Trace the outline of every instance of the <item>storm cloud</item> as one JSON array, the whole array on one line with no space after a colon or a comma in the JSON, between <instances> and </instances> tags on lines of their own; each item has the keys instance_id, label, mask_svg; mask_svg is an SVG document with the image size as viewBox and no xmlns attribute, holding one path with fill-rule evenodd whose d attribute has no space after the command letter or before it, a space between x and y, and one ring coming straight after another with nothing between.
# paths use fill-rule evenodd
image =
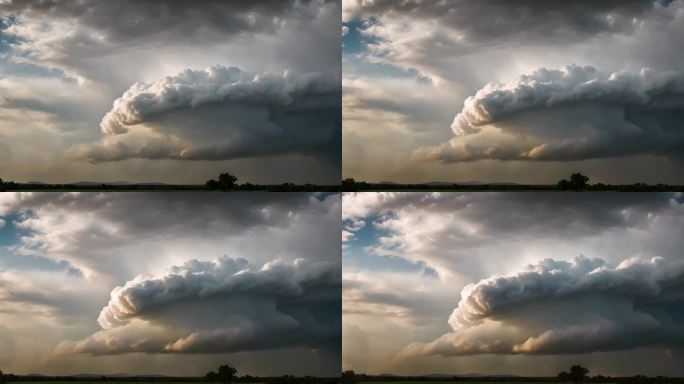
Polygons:
<instances>
[{"instance_id":1,"label":"storm cloud","mask_svg":"<svg viewBox=\"0 0 684 384\"><path fill-rule=\"evenodd\" d=\"M650 260L627 259L615 266L606 265L605 261L579 256L571 262L546 259L522 272L507 276L494 276L474 284L467 285L461 292L461 300L449 319L453 331L428 344L414 344L408 347L406 353L430 353L448 355L459 355L493 353L516 354L571 354L653 347L678 348L684 344L683 312L684 262L656 257Z\"/></svg>"},{"instance_id":2,"label":"storm cloud","mask_svg":"<svg viewBox=\"0 0 684 384\"><path fill-rule=\"evenodd\" d=\"M299 259L291 263L273 261L256 270L244 259L233 259L225 257L212 262L192 260L170 270L168 274L160 277L139 277L112 291L110 303L101 311L98 321L103 330L81 341L62 343L57 349L62 352L75 352L99 354L111 354L132 352L165 353L221 353L302 345L313 348L334 347L341 333L340 292L341 286L338 263L329 262L315 262ZM154 329L169 329L165 335L146 340L144 328ZM142 330L126 326L137 320L147 323ZM132 330L134 337L128 334L124 338L121 333Z\"/></svg>"},{"instance_id":3,"label":"storm cloud","mask_svg":"<svg viewBox=\"0 0 684 384\"><path fill-rule=\"evenodd\" d=\"M167 182L177 184L203 183L228 169L243 182L276 184L285 182L327 184L339 181L341 132L339 39L341 25L339 0L226 2L202 0L189 4L173 0L125 1L114 4L98 1L16 1L0 3L0 95L0 127L4 149L0 155L0 171L4 179L61 183L87 181ZM139 108L140 115L127 115L135 122L119 116L114 102ZM144 105L144 94L155 100L156 112ZM175 101L153 94L158 91L179 98ZM103 117L111 129L116 126L117 132L102 130ZM282 95L293 99L283 102Z\"/></svg>"},{"instance_id":4,"label":"storm cloud","mask_svg":"<svg viewBox=\"0 0 684 384\"><path fill-rule=\"evenodd\" d=\"M281 74L248 74L235 67L215 66L203 71L187 70L175 76L170 76L153 83L136 83L114 102L112 110L105 115L100 125L104 137L100 144L79 146L72 150L71 156L95 162L122 160L128 158L208 160L222 160L246 157L296 153L334 159L339 156L339 141L341 118L339 111L340 93L339 83L315 73L300 75L288 72Z\"/></svg>"},{"instance_id":5,"label":"storm cloud","mask_svg":"<svg viewBox=\"0 0 684 384\"><path fill-rule=\"evenodd\" d=\"M684 25L684 1L574 1L570 4L560 1L362 1L343 1L343 21L350 31L343 37L344 87L344 177L379 182L419 183L436 181L463 182L510 182L536 184L556 183L565 174L580 171L603 183L681 183L682 135L677 123L681 118L681 73L684 57L676 47ZM556 93L576 98L556 101ZM459 119L448 129L459 111Z\"/></svg>"},{"instance_id":6,"label":"storm cloud","mask_svg":"<svg viewBox=\"0 0 684 384\"><path fill-rule=\"evenodd\" d=\"M414 155L417 159L439 160L445 162L478 160L482 159L566 161L648 154L658 156L681 154L684 149L684 130L679 122L684 114L684 74L676 71L659 72L651 69L643 69L639 72L622 71L606 75L592 67L572 65L558 70L540 69L529 75L523 75L508 83L490 83L466 100L462 111L457 114L451 126L455 138L439 147L419 149ZM495 130L504 136L494 144L484 145L481 137L492 135L484 129Z\"/></svg>"},{"instance_id":7,"label":"storm cloud","mask_svg":"<svg viewBox=\"0 0 684 384\"><path fill-rule=\"evenodd\" d=\"M332 375L339 372L341 292L340 239L340 196L335 194L286 193L275 195L248 193L221 194L207 193L4 193L0 195L0 218L7 223L0 231L0 324L0 338L9 333L16 348L11 351L0 350L4 370L62 375L80 371L110 373L112 369L147 375L164 369L178 375L202 375L221 361L230 361L244 374ZM42 355L39 361L26 357Z\"/></svg>"},{"instance_id":8,"label":"storm cloud","mask_svg":"<svg viewBox=\"0 0 684 384\"><path fill-rule=\"evenodd\" d=\"M343 207L343 259L344 367L374 373L389 372L402 375L426 374L430 372L531 375L555 375L569 364L583 363L597 374L680 374L681 351L684 344L683 315L684 264L681 253L683 242L679 234L684 218L684 201L681 193L645 193L641 194L599 193L568 194L546 193L345 193ZM651 364L656 355L661 364L657 369ZM357 356L366 350L363 360Z\"/></svg>"}]
</instances>

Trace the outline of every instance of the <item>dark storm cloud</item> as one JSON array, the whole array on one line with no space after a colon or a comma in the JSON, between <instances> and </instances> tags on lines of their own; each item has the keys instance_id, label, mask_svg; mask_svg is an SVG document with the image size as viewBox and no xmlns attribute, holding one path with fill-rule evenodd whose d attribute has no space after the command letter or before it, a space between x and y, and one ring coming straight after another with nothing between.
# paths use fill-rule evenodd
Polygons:
<instances>
[{"instance_id":1,"label":"dark storm cloud","mask_svg":"<svg viewBox=\"0 0 684 384\"><path fill-rule=\"evenodd\" d=\"M329 262L316 262L299 259L291 263L273 261L256 270L246 260L223 257L214 262L187 261L184 265L172 268L167 275L159 277L139 277L112 291L110 302L102 311L98 320L103 330L81 341L62 343L57 350L64 352L100 354L112 354L132 352L165 353L223 353L300 346L319 348L338 344L341 333L341 273L339 263ZM149 323L141 328L135 328L135 319ZM155 334L155 327L167 330L162 334ZM149 326L150 332L143 331Z\"/></svg>"},{"instance_id":2,"label":"dark storm cloud","mask_svg":"<svg viewBox=\"0 0 684 384\"><path fill-rule=\"evenodd\" d=\"M338 160L340 142L341 118L339 107L341 100L341 90L338 82L318 74L297 74L286 72L281 75L269 74L248 74L234 67L215 66L203 71L187 70L175 76L169 76L152 84L136 83L115 102L113 108L102 120L101 127L104 137L99 144L76 146L71 153L72 157L96 162L121 160L130 158L204 160L222 160L284 154L316 155L324 159Z\"/></svg>"},{"instance_id":3,"label":"dark storm cloud","mask_svg":"<svg viewBox=\"0 0 684 384\"><path fill-rule=\"evenodd\" d=\"M11 193L0 201L0 215L11 213L29 213L24 219L39 220L41 214L58 214L67 213L78 214L117 224L119 235L138 236L142 232L150 234L181 228L188 233L192 231L209 234L215 231L224 232L229 229L233 232L250 228L287 225L292 219L292 212L303 213L310 210L314 213L324 214L328 209L326 202L331 202L336 199L334 195L326 195L287 193L274 196L245 193L239 193L230 198L215 194L175 193L171 194L126 193Z\"/></svg>"},{"instance_id":4,"label":"dark storm cloud","mask_svg":"<svg viewBox=\"0 0 684 384\"><path fill-rule=\"evenodd\" d=\"M475 1L461 0L450 1L430 0L413 0L405 1L383 0L364 1L358 0L344 0L345 18L377 16L381 18L386 17L406 17L437 22L443 27L457 31L466 41L484 43L524 40L528 43L578 41L598 34L631 32L639 26L640 19L647 15L655 6L667 6L670 1L616 0L597 1L587 0L569 1L559 0L549 0L545 1L529 0L512 1L502 0Z\"/></svg>"},{"instance_id":5,"label":"dark storm cloud","mask_svg":"<svg viewBox=\"0 0 684 384\"><path fill-rule=\"evenodd\" d=\"M0 12L7 14L20 14L79 23L95 29L113 41L130 43L132 41L147 42L151 39L174 41L209 37L220 38L236 34L254 32L273 32L290 17L306 18L310 10L306 7L312 1L302 0L266 0L244 1L200 0L191 1L175 0L148 0L144 1L128 0L111 1L88 0L84 1L64 0L11 0L0 3Z\"/></svg>"},{"instance_id":6,"label":"dark storm cloud","mask_svg":"<svg viewBox=\"0 0 684 384\"><path fill-rule=\"evenodd\" d=\"M471 161L484 159L566 161L641 155L664 156L683 153L684 149L684 129L680 123L684 113L684 76L681 72L644 69L639 72L622 71L604 75L594 68L571 65L560 70L540 69L506 84L490 83L466 100L463 108L454 119L451 127L456 137L438 147L422 148L413 153L416 159L448 162ZM486 137L484 128L491 125L500 131L499 139L488 143L477 141L482 137Z\"/></svg>"},{"instance_id":7,"label":"dark storm cloud","mask_svg":"<svg viewBox=\"0 0 684 384\"><path fill-rule=\"evenodd\" d=\"M467 286L462 290L461 300L449 319L453 331L428 344L413 344L404 352L450 355L464 355L490 353L513 354L568 354L625 350L651 347L678 348L684 345L683 311L684 261L655 257L649 260L627 259L615 266L607 265L602 259L591 259L581 256L570 262L547 259L516 274L505 276L495 276Z\"/></svg>"},{"instance_id":8,"label":"dark storm cloud","mask_svg":"<svg viewBox=\"0 0 684 384\"><path fill-rule=\"evenodd\" d=\"M467 222L477 223L479 234L494 238L499 236L528 233L532 231L538 234L553 234L572 230L574 235L584 235L624 227L638 227L647 225L650 215L667 214L672 212L672 208L682 206L681 197L677 194L656 194L648 193L613 195L594 193L587 195L560 195L553 193L540 193L532 195L527 193L435 193L423 194L388 192L367 196L363 193L348 193L344 194L343 219L350 220L376 215L380 216L378 223L418 213L439 215L444 214L456 215ZM475 242L482 240L476 237ZM352 226L346 230L353 230Z\"/></svg>"}]
</instances>

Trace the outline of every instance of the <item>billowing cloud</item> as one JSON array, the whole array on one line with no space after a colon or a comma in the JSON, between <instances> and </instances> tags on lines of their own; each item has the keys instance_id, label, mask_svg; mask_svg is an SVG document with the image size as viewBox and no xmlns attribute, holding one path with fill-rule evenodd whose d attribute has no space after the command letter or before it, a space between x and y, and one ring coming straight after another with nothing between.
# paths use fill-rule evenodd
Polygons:
<instances>
[{"instance_id":1,"label":"billowing cloud","mask_svg":"<svg viewBox=\"0 0 684 384\"><path fill-rule=\"evenodd\" d=\"M490 83L466 100L462 111L457 114L451 127L456 137L440 146L418 149L414 154L415 159L448 162L472 161L484 159L566 161L639 155L664 156L683 153L684 147L684 130L679 122L684 114L684 75L680 72L643 69L639 72L621 71L606 75L593 68L571 65L558 70L540 69L529 75L524 75L508 83Z\"/></svg>"},{"instance_id":2,"label":"billowing cloud","mask_svg":"<svg viewBox=\"0 0 684 384\"><path fill-rule=\"evenodd\" d=\"M138 277L113 290L109 304L101 311L98 321L103 330L81 341L62 343L57 349L62 352L105 354L133 352L164 353L220 353L299 346L318 348L337 345L341 332L341 280L339 264L331 262L317 262L298 259L290 263L272 261L256 269L245 260L224 257L212 262L192 260L170 270L166 275L158 277Z\"/></svg>"},{"instance_id":3,"label":"billowing cloud","mask_svg":"<svg viewBox=\"0 0 684 384\"><path fill-rule=\"evenodd\" d=\"M408 354L419 353L453 355L494 353L513 354L570 354L652 347L680 347L684 342L683 305L684 261L655 257L646 261L635 258L627 259L615 266L607 265L602 259L591 259L580 256L570 262L546 259L516 274L492 277L466 286L461 293L461 300L449 319L453 331L428 344L414 343L404 351Z\"/></svg>"},{"instance_id":4,"label":"billowing cloud","mask_svg":"<svg viewBox=\"0 0 684 384\"><path fill-rule=\"evenodd\" d=\"M128 158L210 160L223 160L247 157L297 153L310 156L314 154L327 158L337 158L342 117L339 112L340 87L337 82L318 74L297 74L286 72L280 75L270 74L251 75L233 67L215 66L203 71L187 70L175 76L169 76L153 83L136 83L120 98L115 101L112 110L106 114L100 125L104 136L100 143L80 145L72 149L71 156L93 162L122 160Z\"/></svg>"}]
</instances>

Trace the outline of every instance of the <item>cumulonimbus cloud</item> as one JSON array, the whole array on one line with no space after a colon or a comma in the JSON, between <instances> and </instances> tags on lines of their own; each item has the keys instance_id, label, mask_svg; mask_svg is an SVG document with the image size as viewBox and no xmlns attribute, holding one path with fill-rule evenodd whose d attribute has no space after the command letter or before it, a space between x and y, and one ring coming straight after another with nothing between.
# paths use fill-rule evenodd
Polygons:
<instances>
[{"instance_id":1,"label":"cumulonimbus cloud","mask_svg":"<svg viewBox=\"0 0 684 384\"><path fill-rule=\"evenodd\" d=\"M490 83L466 100L463 108L455 117L451 127L456 137L437 147L423 147L414 152L414 158L421 160L434 160L444 162L473 161L484 159L558 161L568 161L638 155L666 156L684 151L684 127L680 124L684 113L684 73L676 71L658 71L646 68L638 72L623 71L605 74L592 67L571 65L558 70L541 68L529 75L523 75L508 83Z\"/></svg>"},{"instance_id":2,"label":"cumulonimbus cloud","mask_svg":"<svg viewBox=\"0 0 684 384\"><path fill-rule=\"evenodd\" d=\"M237 68L218 65L204 70L187 70L151 83L136 83L114 102L112 110L106 114L100 125L104 136L99 143L79 145L71 149L69 155L73 158L95 162L123 160L130 158L208 160L219 160L283 154L322 155L333 157L338 154L341 134L341 116L339 110L341 95L340 84L333 79L316 73L298 74L287 71L281 74L249 74Z\"/></svg>"},{"instance_id":3,"label":"cumulonimbus cloud","mask_svg":"<svg viewBox=\"0 0 684 384\"><path fill-rule=\"evenodd\" d=\"M191 261L171 269L167 274L157 277L139 277L113 290L108 304L102 309L98 321L103 329L83 340L60 343L58 351L65 353L115 354L133 352L162 353L221 353L303 346L319 349L338 343L341 332L341 273L339 264L331 262L317 262L301 259L290 262L272 261L256 269L245 260L223 257L213 262Z\"/></svg>"},{"instance_id":4,"label":"cumulonimbus cloud","mask_svg":"<svg viewBox=\"0 0 684 384\"><path fill-rule=\"evenodd\" d=\"M466 355L491 353L504 354L566 354L623 350L645 347L680 347L684 341L683 311L684 297L684 262L656 257L649 260L627 259L615 266L609 266L605 261L581 256L570 262L547 259L518 273L505 276L495 276L467 286L461 291L461 300L449 319L452 331L429 343L413 343L404 350L406 355L421 354Z\"/></svg>"}]
</instances>

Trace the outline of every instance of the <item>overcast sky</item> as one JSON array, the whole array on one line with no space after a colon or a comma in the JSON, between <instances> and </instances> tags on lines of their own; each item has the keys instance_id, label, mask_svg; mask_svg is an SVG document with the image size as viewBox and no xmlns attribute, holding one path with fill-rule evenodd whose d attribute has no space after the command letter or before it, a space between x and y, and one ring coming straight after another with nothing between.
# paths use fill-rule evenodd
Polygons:
<instances>
[{"instance_id":1,"label":"overcast sky","mask_svg":"<svg viewBox=\"0 0 684 384\"><path fill-rule=\"evenodd\" d=\"M684 294L684 241L680 235L684 219L684 197L681 193L660 194L446 193L360 193L343 195L343 368L367 373L426 374L430 373L553 376L579 362L590 369L591 374L684 376Z\"/></svg>"},{"instance_id":2,"label":"overcast sky","mask_svg":"<svg viewBox=\"0 0 684 384\"><path fill-rule=\"evenodd\" d=\"M677 48L684 29L684 0L535 1L531 0L441 1L343 0L343 176L370 181L420 182L437 181L466 181L554 183L572 171L582 171L594 181L611 182L684 183L684 129L681 123L684 116L684 53Z\"/></svg>"},{"instance_id":3,"label":"overcast sky","mask_svg":"<svg viewBox=\"0 0 684 384\"><path fill-rule=\"evenodd\" d=\"M10 0L0 2L0 177L23 182L124 181L148 182L201 183L223 171L231 171L243 181L267 183L292 182L332 183L339 182L341 155L340 73L340 0L268 0L231 2L212 0L185 2L163 0L137 1Z\"/></svg>"},{"instance_id":4,"label":"overcast sky","mask_svg":"<svg viewBox=\"0 0 684 384\"><path fill-rule=\"evenodd\" d=\"M226 362L238 368L240 375L337 375L340 371L341 332L340 195L313 194L242 194L66 193L3 193L0 197L0 370L20 374L132 373L137 374L202 375Z\"/></svg>"}]
</instances>

